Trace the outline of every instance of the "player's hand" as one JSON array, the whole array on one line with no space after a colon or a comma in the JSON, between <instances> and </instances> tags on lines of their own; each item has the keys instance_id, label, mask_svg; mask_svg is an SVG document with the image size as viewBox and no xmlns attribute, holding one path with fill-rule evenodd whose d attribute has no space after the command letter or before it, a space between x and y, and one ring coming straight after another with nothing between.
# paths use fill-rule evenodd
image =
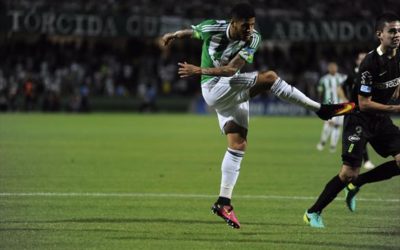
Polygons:
<instances>
[{"instance_id":1,"label":"player's hand","mask_svg":"<svg viewBox=\"0 0 400 250\"><path fill-rule=\"evenodd\" d=\"M182 63L178 63L179 66L178 73L179 74L181 78L189 77L194 75L198 75L201 74L201 68L197 66L190 64L189 64L186 62Z\"/></svg>"},{"instance_id":2,"label":"player's hand","mask_svg":"<svg viewBox=\"0 0 400 250\"><path fill-rule=\"evenodd\" d=\"M170 44L170 42L171 42L177 38L177 35L174 33L166 33L162 38L163 45L166 46Z\"/></svg>"}]
</instances>

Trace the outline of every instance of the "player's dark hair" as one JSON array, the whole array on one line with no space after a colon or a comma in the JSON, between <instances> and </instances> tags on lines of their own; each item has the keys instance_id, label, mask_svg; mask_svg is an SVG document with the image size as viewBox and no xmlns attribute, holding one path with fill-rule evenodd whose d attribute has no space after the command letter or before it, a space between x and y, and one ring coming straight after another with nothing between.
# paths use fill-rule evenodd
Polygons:
<instances>
[{"instance_id":1,"label":"player's dark hair","mask_svg":"<svg viewBox=\"0 0 400 250\"><path fill-rule=\"evenodd\" d=\"M396 14L392 12L386 12L379 16L376 20L375 27L375 31L382 31L384 28L386 23L392 22L395 21L400 21L400 17Z\"/></svg>"},{"instance_id":2,"label":"player's dark hair","mask_svg":"<svg viewBox=\"0 0 400 250\"><path fill-rule=\"evenodd\" d=\"M253 6L248 3L239 3L234 6L231 11L231 15L232 19L247 19L255 17L255 12Z\"/></svg>"}]
</instances>

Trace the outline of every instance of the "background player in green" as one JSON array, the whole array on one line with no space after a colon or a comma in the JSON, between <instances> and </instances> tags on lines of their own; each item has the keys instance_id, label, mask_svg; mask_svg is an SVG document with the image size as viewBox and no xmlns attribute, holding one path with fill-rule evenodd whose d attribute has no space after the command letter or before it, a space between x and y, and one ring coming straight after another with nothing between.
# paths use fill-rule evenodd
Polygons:
<instances>
[{"instance_id":1,"label":"background player in green","mask_svg":"<svg viewBox=\"0 0 400 250\"><path fill-rule=\"evenodd\" d=\"M342 166L340 172L329 181L316 201L304 214L303 220L312 227L323 228L324 226L321 216L323 209L330 204L341 190L345 188L346 194L346 204L351 211L356 211L355 196L362 185L389 179L400 174L400 129L392 122L389 113L400 113L400 105L390 105L390 101L395 94L400 82L400 54L398 50L400 42L400 17L394 14L386 13L379 17L376 22L376 33L381 45L368 54L362 62L359 71L356 92L360 111L345 116L342 144ZM359 175L364 149L368 141L377 153L383 157L391 156L395 159L386 162L369 171Z\"/></svg>"},{"instance_id":2,"label":"background player in green","mask_svg":"<svg viewBox=\"0 0 400 250\"><path fill-rule=\"evenodd\" d=\"M340 101L347 101L347 99L342 88L342 83L346 80L347 76L338 72L338 66L336 62L329 62L327 67L328 73L322 76L319 82L318 91L321 96L322 103L338 103L340 99ZM336 148L339 140L341 128L343 124L343 116L338 116L324 122L319 143L317 145L317 150L322 151L329 137L330 137L330 152L332 153L336 152Z\"/></svg>"},{"instance_id":3,"label":"background player in green","mask_svg":"<svg viewBox=\"0 0 400 250\"><path fill-rule=\"evenodd\" d=\"M261 41L260 35L255 29L255 13L253 7L246 3L236 4L232 9L230 21L222 20L207 20L189 28L166 34L161 38L166 46L175 39L189 37L202 40L201 67L184 62L179 64L178 74L182 77L189 77L195 75L201 75L201 84L203 97L209 106L215 109L218 117L220 129L227 135L228 148L222 162L222 174L219 198L212 207L213 212L224 219L232 227L239 228L240 224L234 213L231 203L232 192L239 175L240 165L247 146L247 134L249 118L249 99L268 90L280 98L299 105L316 112L318 116L326 120L336 115L340 115L353 109L354 103L331 105L322 105L310 99L298 90L278 77L274 71L240 73L240 69L247 63L252 63L254 55Z\"/></svg>"}]
</instances>

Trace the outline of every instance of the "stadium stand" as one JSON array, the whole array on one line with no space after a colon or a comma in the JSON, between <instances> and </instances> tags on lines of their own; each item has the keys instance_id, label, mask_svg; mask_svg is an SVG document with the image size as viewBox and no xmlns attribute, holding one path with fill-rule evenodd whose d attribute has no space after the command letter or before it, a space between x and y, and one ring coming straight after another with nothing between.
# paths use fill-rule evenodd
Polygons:
<instances>
[{"instance_id":1,"label":"stadium stand","mask_svg":"<svg viewBox=\"0 0 400 250\"><path fill-rule=\"evenodd\" d=\"M98 1L64 0L57 1L43 0L31 1L25 0L1 1L0 10L2 20L0 29L0 110L85 111L96 110L96 101L106 97L125 100L137 109L149 95L151 90L154 98L166 100L178 97L187 102L181 102L185 107L199 95L199 78L180 80L176 73L177 62L185 60L195 64L200 62L199 53L201 46L197 41L181 41L168 48L160 46L158 37L162 32L171 28L165 24L188 26L199 19L227 16L232 2L228 0L216 1L207 0L197 1L186 1L158 0L152 1L138 0L104 1L99 5ZM388 9L400 9L400 2L390 0L378 1L346 1L342 0L318 2L309 0L303 1L268 1L256 0L250 2L256 6L258 22L258 26L265 39L258 52L255 63L245 70L260 69L274 69L308 95L315 98L315 84L329 60L336 59L345 73L351 71L354 56L358 51L371 49L371 34L362 29L368 29L365 23L350 25L360 20L373 20L374 16ZM328 25L337 32L337 36L330 37L316 36L303 36L309 29L320 29L320 23ZM358 31L368 37L366 41L356 36L346 39L341 32L347 32L346 28ZM121 26L121 19L132 26L127 27L128 33L117 31ZM271 31L269 27L280 27L284 27L285 35ZM69 32L73 27L67 25L71 20L69 15L74 16L76 22L74 28L75 32ZM99 24L103 27L97 34L89 32L97 30ZM155 31L151 33L145 29L155 26ZM83 31L92 25L93 30ZM82 27L81 34L76 30ZM186 110L182 107L174 110ZM62 29L55 25L56 21Z\"/></svg>"}]
</instances>

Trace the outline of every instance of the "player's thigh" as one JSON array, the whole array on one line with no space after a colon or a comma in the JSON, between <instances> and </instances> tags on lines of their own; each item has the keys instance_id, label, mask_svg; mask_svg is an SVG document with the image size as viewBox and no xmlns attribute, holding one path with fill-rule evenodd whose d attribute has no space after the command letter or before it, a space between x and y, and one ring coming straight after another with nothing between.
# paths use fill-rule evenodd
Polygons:
<instances>
[{"instance_id":1,"label":"player's thigh","mask_svg":"<svg viewBox=\"0 0 400 250\"><path fill-rule=\"evenodd\" d=\"M231 121L232 121L240 127L245 129L247 135L247 131L249 122L249 102L247 101L236 105L234 105L224 109L216 109L217 117L218 115L219 126L221 130L225 135L225 131L226 132L224 128L227 123Z\"/></svg>"},{"instance_id":2,"label":"player's thigh","mask_svg":"<svg viewBox=\"0 0 400 250\"><path fill-rule=\"evenodd\" d=\"M343 130L342 139L342 160L344 164L353 167L357 167L361 166L362 160L362 156L367 142L367 138L365 137L363 132L364 128L359 122L358 118L354 116L346 116Z\"/></svg>"},{"instance_id":3,"label":"player's thigh","mask_svg":"<svg viewBox=\"0 0 400 250\"><path fill-rule=\"evenodd\" d=\"M343 125L344 117L345 116L338 116L331 118L332 124L335 126L341 126Z\"/></svg>"},{"instance_id":4,"label":"player's thigh","mask_svg":"<svg viewBox=\"0 0 400 250\"><path fill-rule=\"evenodd\" d=\"M206 84L202 86L202 90L203 96L208 105L216 109L223 110L249 100L250 96L249 93L249 89L255 84L257 77L257 72L250 72L248 73L237 74L231 77L221 77L214 83Z\"/></svg>"}]
</instances>

